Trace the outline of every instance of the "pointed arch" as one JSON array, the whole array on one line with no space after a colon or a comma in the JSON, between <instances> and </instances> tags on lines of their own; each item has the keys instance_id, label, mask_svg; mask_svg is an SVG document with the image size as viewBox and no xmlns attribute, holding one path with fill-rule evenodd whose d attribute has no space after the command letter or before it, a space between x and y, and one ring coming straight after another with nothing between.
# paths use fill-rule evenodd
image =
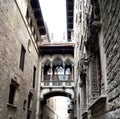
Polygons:
<instances>
[{"instance_id":1,"label":"pointed arch","mask_svg":"<svg viewBox=\"0 0 120 119\"><path fill-rule=\"evenodd\" d=\"M50 60L47 58L43 60L45 61L42 62L43 68L43 74L42 74L44 78L44 80L47 80L45 81L50 80L51 70L51 65L50 67L51 63Z\"/></svg>"},{"instance_id":2,"label":"pointed arch","mask_svg":"<svg viewBox=\"0 0 120 119\"><path fill-rule=\"evenodd\" d=\"M44 66L47 66L51 64L50 60L48 59L46 59L44 63Z\"/></svg>"},{"instance_id":3,"label":"pointed arch","mask_svg":"<svg viewBox=\"0 0 120 119\"><path fill-rule=\"evenodd\" d=\"M67 58L65 61L65 80L72 80L73 67L72 64L73 66L73 61L72 63L71 59Z\"/></svg>"},{"instance_id":4,"label":"pointed arch","mask_svg":"<svg viewBox=\"0 0 120 119\"><path fill-rule=\"evenodd\" d=\"M63 62L61 58L60 57L56 57L53 61L53 79L56 80L64 80L64 71Z\"/></svg>"},{"instance_id":5,"label":"pointed arch","mask_svg":"<svg viewBox=\"0 0 120 119\"><path fill-rule=\"evenodd\" d=\"M68 58L65 60L65 64L68 65L72 65L74 63L71 61L72 60Z\"/></svg>"},{"instance_id":6,"label":"pointed arch","mask_svg":"<svg viewBox=\"0 0 120 119\"><path fill-rule=\"evenodd\" d=\"M63 65L63 62L61 58L60 57L56 57L53 61L53 65Z\"/></svg>"},{"instance_id":7,"label":"pointed arch","mask_svg":"<svg viewBox=\"0 0 120 119\"><path fill-rule=\"evenodd\" d=\"M52 62L56 59L58 58L62 60L63 62L63 56L59 55L54 55L52 59Z\"/></svg>"}]
</instances>

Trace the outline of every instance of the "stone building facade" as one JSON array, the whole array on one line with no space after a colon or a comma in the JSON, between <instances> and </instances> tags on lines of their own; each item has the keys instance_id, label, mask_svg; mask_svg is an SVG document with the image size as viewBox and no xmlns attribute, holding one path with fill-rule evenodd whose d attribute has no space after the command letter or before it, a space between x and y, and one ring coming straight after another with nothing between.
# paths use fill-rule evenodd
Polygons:
<instances>
[{"instance_id":1,"label":"stone building facade","mask_svg":"<svg viewBox=\"0 0 120 119\"><path fill-rule=\"evenodd\" d=\"M38 112L36 111L37 97L37 92L39 81L39 76L38 78L39 70L39 60L38 49L38 45L42 43L42 40L41 35L45 35L44 33L44 29L40 29L41 26L36 22L37 20L37 16L35 16L35 13L39 17L41 17L40 10L37 12L33 8L37 1L36 2L35 0L33 5L33 0L30 1L26 0L0 0L0 103L0 119L31 119L29 118L34 119Z\"/></svg>"},{"instance_id":2,"label":"stone building facade","mask_svg":"<svg viewBox=\"0 0 120 119\"><path fill-rule=\"evenodd\" d=\"M79 55L78 62L76 62L76 69L77 67L78 71L76 74L76 82L75 80L76 88L76 114L75 116L79 119L119 119L120 117L120 108L119 110L120 104L120 95L119 91L120 83L120 37L119 33L120 25L120 11L119 13L120 6L119 1L110 0L83 0L85 1L80 0L76 0L74 8L75 8L74 19L75 17L74 24L74 37L77 41L78 47L76 47L76 52L79 52ZM80 13L80 9L82 9L81 12L81 16Z\"/></svg>"},{"instance_id":3,"label":"stone building facade","mask_svg":"<svg viewBox=\"0 0 120 119\"><path fill-rule=\"evenodd\" d=\"M44 24L41 11L38 0L0 0L0 35L0 75L1 79L0 86L1 91L0 92L0 118L3 119L37 119L41 118L40 102L41 98L41 82L42 76L41 78L42 66L41 62L43 59L43 57L39 55L39 46L50 42L49 33L47 26L47 24ZM70 60L67 60L68 57L71 57L73 61L73 55L67 56L64 55L63 58L65 61L65 65L69 66ZM72 74L73 69L73 62L72 62L69 73ZM74 50L73 46L69 46L72 47L72 51L67 51L68 53L73 54ZM71 75L65 74L72 79ZM71 83L67 82L68 87ZM74 88L70 89L73 94L73 89ZM73 84L73 79L72 81L72 86ZM61 89L64 90L64 87ZM50 60L50 56L49 54L49 58ZM66 56L66 61L65 59Z\"/></svg>"}]
</instances>

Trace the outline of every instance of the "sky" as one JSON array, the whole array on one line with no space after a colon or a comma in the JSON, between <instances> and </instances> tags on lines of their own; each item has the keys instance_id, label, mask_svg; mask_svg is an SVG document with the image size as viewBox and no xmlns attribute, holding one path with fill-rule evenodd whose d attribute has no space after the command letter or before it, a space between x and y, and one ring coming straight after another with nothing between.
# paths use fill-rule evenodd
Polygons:
<instances>
[{"instance_id":1,"label":"sky","mask_svg":"<svg viewBox=\"0 0 120 119\"><path fill-rule=\"evenodd\" d=\"M39 0L42 11L43 16L44 20L47 24L49 32L50 37L53 43L54 42L64 42L68 41L65 39L67 38L66 33L67 29L66 31L66 0Z\"/></svg>"}]
</instances>

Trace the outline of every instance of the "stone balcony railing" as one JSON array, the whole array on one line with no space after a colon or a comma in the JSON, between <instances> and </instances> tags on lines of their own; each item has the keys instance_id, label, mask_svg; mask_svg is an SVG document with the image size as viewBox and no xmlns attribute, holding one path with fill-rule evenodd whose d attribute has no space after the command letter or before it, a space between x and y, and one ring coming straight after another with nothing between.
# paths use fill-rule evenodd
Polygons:
<instances>
[{"instance_id":1,"label":"stone balcony railing","mask_svg":"<svg viewBox=\"0 0 120 119\"><path fill-rule=\"evenodd\" d=\"M69 88L74 87L74 81L43 81L42 80L41 85L43 88L47 88L48 86L48 88L53 87L60 87L60 88L64 87L68 87Z\"/></svg>"},{"instance_id":2,"label":"stone balcony railing","mask_svg":"<svg viewBox=\"0 0 120 119\"><path fill-rule=\"evenodd\" d=\"M43 76L44 78L43 77L44 81L59 81L57 80L61 81L71 81L72 79L72 75L71 74L63 75L59 75L61 74L57 75L45 75ZM63 80L61 80L61 79L62 79Z\"/></svg>"}]
</instances>

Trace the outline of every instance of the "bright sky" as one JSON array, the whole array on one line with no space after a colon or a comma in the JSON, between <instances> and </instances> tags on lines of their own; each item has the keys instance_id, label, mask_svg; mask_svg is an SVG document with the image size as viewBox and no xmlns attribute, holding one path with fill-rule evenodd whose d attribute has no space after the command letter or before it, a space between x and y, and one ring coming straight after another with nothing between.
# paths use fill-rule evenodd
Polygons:
<instances>
[{"instance_id":1,"label":"bright sky","mask_svg":"<svg viewBox=\"0 0 120 119\"><path fill-rule=\"evenodd\" d=\"M40 2L40 3L42 10L44 20L47 24L50 36L52 39L52 33L53 35L53 41L51 42L64 42L68 41L66 39L67 35L66 37L66 30L67 32L66 27L66 0L39 0Z\"/></svg>"}]
</instances>

